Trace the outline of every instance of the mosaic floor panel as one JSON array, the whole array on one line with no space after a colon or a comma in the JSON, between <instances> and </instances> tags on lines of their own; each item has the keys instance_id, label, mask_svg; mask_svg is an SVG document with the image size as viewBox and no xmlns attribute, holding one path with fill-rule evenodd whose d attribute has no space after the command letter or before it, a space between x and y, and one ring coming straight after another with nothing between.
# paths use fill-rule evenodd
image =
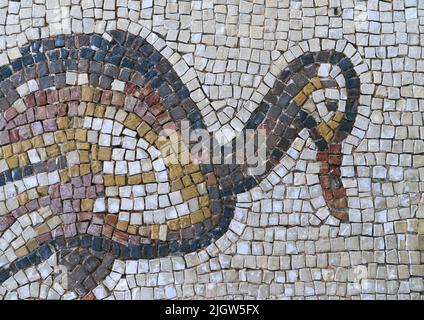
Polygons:
<instances>
[{"instance_id":1,"label":"mosaic floor panel","mask_svg":"<svg viewBox=\"0 0 424 320\"><path fill-rule=\"evenodd\" d=\"M0 299L422 299L424 291L423 102L423 31L424 4L420 1L271 0L221 1L41 0L5 1L0 2ZM198 152L199 140L208 146Z\"/></svg>"}]
</instances>

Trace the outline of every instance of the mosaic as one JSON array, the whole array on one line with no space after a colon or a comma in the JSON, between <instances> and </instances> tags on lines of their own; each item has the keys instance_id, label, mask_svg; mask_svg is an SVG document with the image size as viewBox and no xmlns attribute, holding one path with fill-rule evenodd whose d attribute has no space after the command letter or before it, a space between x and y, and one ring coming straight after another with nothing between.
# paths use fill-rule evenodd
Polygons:
<instances>
[{"instance_id":1,"label":"mosaic","mask_svg":"<svg viewBox=\"0 0 424 320\"><path fill-rule=\"evenodd\" d=\"M417 1L351 1L337 1L338 7L328 1L104 1L38 1L0 2L0 299L66 299L275 298L422 299L424 231L422 196L422 80L422 49L418 29ZM207 156L231 146L231 152L215 163L199 162L192 154L196 142L184 139L185 130L204 130L213 144ZM239 137L247 137L248 132L265 133L266 141L254 143L257 158L265 167L261 173L252 173L250 164L237 162ZM179 140L177 145L163 132L174 132ZM394 31L408 40L391 39Z\"/></svg>"},{"instance_id":2,"label":"mosaic","mask_svg":"<svg viewBox=\"0 0 424 320\"><path fill-rule=\"evenodd\" d=\"M2 104L5 108L1 136L2 171L0 185L5 186L1 231L14 226L26 231L22 236L11 239L16 248L8 268L1 271L3 281L13 273L47 259L58 249L72 268L80 261L81 254L85 262L74 271L76 289L83 294L94 288L102 277L104 264L98 256L107 253L120 258L154 258L176 253L187 253L208 245L226 231L234 210L234 199L225 195L249 191L258 181L239 166L222 165L215 170L194 164L166 164L161 151L169 142L158 139L159 129L177 127L180 119L193 119L192 126L205 127L186 88L167 61L142 38L116 31L111 33L111 42L98 35L64 36L34 42L20 49L22 56L1 69L3 87ZM306 54L296 59L284 70L273 88L246 124L247 128L265 127L269 133L267 149L272 151L266 165L272 170L302 128L308 128L320 152L317 156L323 163L320 178L329 207L338 209L346 206L344 191L339 182L341 158L339 145L330 142L341 142L352 128L359 91L359 82L350 60L340 53L322 51L317 54ZM326 69L328 73L332 65L336 66L348 89L343 111L339 111L336 100L325 99L323 88L337 86L337 82L321 83L317 72ZM317 124L313 117L301 108L309 95L315 93L324 97L323 102L333 115L328 121ZM85 77L89 83L79 86L69 84L72 73L77 78Z\"/></svg>"}]
</instances>

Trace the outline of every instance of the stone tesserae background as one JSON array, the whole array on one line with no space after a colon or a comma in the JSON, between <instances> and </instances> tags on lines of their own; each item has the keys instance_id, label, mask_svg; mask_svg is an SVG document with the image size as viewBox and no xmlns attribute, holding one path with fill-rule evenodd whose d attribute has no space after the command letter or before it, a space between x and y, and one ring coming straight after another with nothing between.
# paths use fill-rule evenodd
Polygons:
<instances>
[{"instance_id":1,"label":"stone tesserae background","mask_svg":"<svg viewBox=\"0 0 424 320\"><path fill-rule=\"evenodd\" d=\"M424 290L424 127L423 122L424 100L424 1L418 0L141 0L0 0L0 299L82 299L86 300L193 299L319 299L422 300ZM198 149L199 136L207 147ZM251 170L260 164L262 170Z\"/></svg>"}]
</instances>

